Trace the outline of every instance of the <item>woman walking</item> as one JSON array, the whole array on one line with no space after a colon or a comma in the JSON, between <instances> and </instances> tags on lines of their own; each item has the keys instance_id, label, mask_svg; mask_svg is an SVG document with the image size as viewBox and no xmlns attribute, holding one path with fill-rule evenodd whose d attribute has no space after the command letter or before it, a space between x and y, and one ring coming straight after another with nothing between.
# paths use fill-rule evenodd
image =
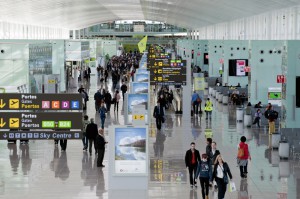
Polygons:
<instances>
[{"instance_id":1,"label":"woman walking","mask_svg":"<svg viewBox=\"0 0 300 199\"><path fill-rule=\"evenodd\" d=\"M213 178L216 182L218 187L218 199L224 199L225 197L225 195L228 182L229 184L228 175L229 175L231 181L232 179L232 175L229 167L227 163L225 162L224 161L221 155L218 155L216 159L215 166L214 164Z\"/></svg>"}]
</instances>

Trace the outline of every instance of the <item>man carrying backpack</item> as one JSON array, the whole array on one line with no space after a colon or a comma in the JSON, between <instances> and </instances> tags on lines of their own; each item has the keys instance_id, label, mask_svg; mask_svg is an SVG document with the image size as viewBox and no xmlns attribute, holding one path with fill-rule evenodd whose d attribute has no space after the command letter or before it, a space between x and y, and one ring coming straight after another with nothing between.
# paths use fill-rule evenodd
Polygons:
<instances>
[{"instance_id":1,"label":"man carrying backpack","mask_svg":"<svg viewBox=\"0 0 300 199\"><path fill-rule=\"evenodd\" d=\"M278 117L278 112L273 110L273 105L272 107L271 103L269 103L264 114L267 119L268 119L269 129L269 135L273 135L271 134L275 133L275 121Z\"/></svg>"}]
</instances>

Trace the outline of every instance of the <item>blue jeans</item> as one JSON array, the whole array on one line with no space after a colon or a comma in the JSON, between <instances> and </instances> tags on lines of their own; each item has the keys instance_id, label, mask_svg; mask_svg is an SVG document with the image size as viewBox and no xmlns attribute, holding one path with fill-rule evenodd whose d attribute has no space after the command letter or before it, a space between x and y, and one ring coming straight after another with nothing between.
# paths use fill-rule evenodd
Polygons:
<instances>
[{"instance_id":1,"label":"blue jeans","mask_svg":"<svg viewBox=\"0 0 300 199\"><path fill-rule=\"evenodd\" d=\"M84 149L87 149L88 147L88 140L85 133L84 132L82 139L82 141Z\"/></svg>"},{"instance_id":2,"label":"blue jeans","mask_svg":"<svg viewBox=\"0 0 300 199\"><path fill-rule=\"evenodd\" d=\"M104 127L105 117L100 117L101 121L101 128L104 129Z\"/></svg>"}]
</instances>

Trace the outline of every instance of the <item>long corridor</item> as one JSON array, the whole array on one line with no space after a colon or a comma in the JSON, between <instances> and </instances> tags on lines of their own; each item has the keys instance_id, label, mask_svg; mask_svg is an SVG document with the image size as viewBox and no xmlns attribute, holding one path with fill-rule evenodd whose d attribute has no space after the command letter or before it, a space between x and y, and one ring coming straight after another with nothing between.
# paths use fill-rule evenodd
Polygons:
<instances>
[{"instance_id":1,"label":"long corridor","mask_svg":"<svg viewBox=\"0 0 300 199\"><path fill-rule=\"evenodd\" d=\"M91 156L86 152L82 151L82 140L69 140L66 152L61 152L60 147L56 147L53 140L30 141L28 145L20 145L18 140L17 145L9 144L5 141L0 141L0 198L4 198L57 199L83 199L87 198L120 199L142 198L157 199L198 199L202 198L200 188L191 189L188 182L188 172L185 167L184 158L185 152L190 148L190 143L194 141L201 154L205 152L206 141L204 135L206 131L213 131L213 138L217 143L217 147L229 165L238 191L232 193L226 192L226 199L251 199L300 198L300 180L300 165L299 160L279 160L278 151L269 148L270 139L265 127L259 128L245 128L242 123L236 123L235 107L219 104L214 101L214 109L211 121L206 121L204 115L191 117L191 122L182 121L182 117L169 110L162 132L157 134L154 121L150 124L149 133L149 157L150 161L149 186L148 192L144 195L138 192L130 191L124 191L119 194L110 195L107 184L109 161L106 153L104 163L107 167L101 168L96 167L96 158L93 152ZM248 179L241 179L236 161L237 146L242 135L246 136L250 149L252 160L249 164L249 170ZM112 84L110 79L107 84L100 84L96 77L92 75L90 84L83 87L88 88L89 97L87 115L96 119L96 123L100 126L99 114L95 112L93 96L98 88L111 89ZM118 113L114 113L113 107L107 117L105 124L105 135L108 139L110 133L106 128L111 125L123 125L124 121L122 101ZM210 189L210 198L217 198L217 193Z\"/></svg>"}]
</instances>

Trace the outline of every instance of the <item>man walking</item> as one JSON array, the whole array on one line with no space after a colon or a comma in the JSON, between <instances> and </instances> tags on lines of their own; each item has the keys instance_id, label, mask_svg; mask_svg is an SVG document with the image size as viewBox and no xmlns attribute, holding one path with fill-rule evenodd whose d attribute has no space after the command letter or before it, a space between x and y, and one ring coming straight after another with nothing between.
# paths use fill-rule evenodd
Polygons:
<instances>
[{"instance_id":1,"label":"man walking","mask_svg":"<svg viewBox=\"0 0 300 199\"><path fill-rule=\"evenodd\" d=\"M158 130L162 129L161 128L163 122L164 124L164 108L161 106L160 101L157 101L157 106L154 107L153 117L156 118L156 125Z\"/></svg>"},{"instance_id":2,"label":"man walking","mask_svg":"<svg viewBox=\"0 0 300 199\"><path fill-rule=\"evenodd\" d=\"M95 107L96 111L98 111L101 103L102 97L103 99L100 89L95 93L94 97L95 103Z\"/></svg>"},{"instance_id":3,"label":"man walking","mask_svg":"<svg viewBox=\"0 0 300 199\"><path fill-rule=\"evenodd\" d=\"M105 150L105 146L108 142L107 143L104 137L104 130L102 129L100 129L98 134L96 138L96 142L98 153L97 163L97 167L105 167L105 165L103 165L103 162Z\"/></svg>"},{"instance_id":4,"label":"man walking","mask_svg":"<svg viewBox=\"0 0 300 199\"><path fill-rule=\"evenodd\" d=\"M122 94L123 100L124 102L124 95L127 91L127 86L125 82L124 81L121 87Z\"/></svg>"},{"instance_id":5,"label":"man walking","mask_svg":"<svg viewBox=\"0 0 300 199\"><path fill-rule=\"evenodd\" d=\"M83 151L87 151L88 145L88 140L86 136L86 128L89 123L88 116L86 115L84 116L83 125L83 135L82 139L83 145Z\"/></svg>"},{"instance_id":6,"label":"man walking","mask_svg":"<svg viewBox=\"0 0 300 199\"><path fill-rule=\"evenodd\" d=\"M89 152L91 156L92 154L92 146L94 142L95 154L97 153L97 149L95 143L96 137L98 133L98 128L97 124L94 123L94 119L92 118L91 117L90 122L87 126L86 131L86 137L88 138L89 142Z\"/></svg>"},{"instance_id":7,"label":"man walking","mask_svg":"<svg viewBox=\"0 0 300 199\"><path fill-rule=\"evenodd\" d=\"M191 144L191 148L188 150L187 151L185 157L185 162L187 169L188 167L190 179L190 185L192 189L194 185L196 188L197 186L195 179L196 173L196 172L199 160L200 161L200 155L199 151L195 149L195 144L193 141Z\"/></svg>"}]
</instances>

